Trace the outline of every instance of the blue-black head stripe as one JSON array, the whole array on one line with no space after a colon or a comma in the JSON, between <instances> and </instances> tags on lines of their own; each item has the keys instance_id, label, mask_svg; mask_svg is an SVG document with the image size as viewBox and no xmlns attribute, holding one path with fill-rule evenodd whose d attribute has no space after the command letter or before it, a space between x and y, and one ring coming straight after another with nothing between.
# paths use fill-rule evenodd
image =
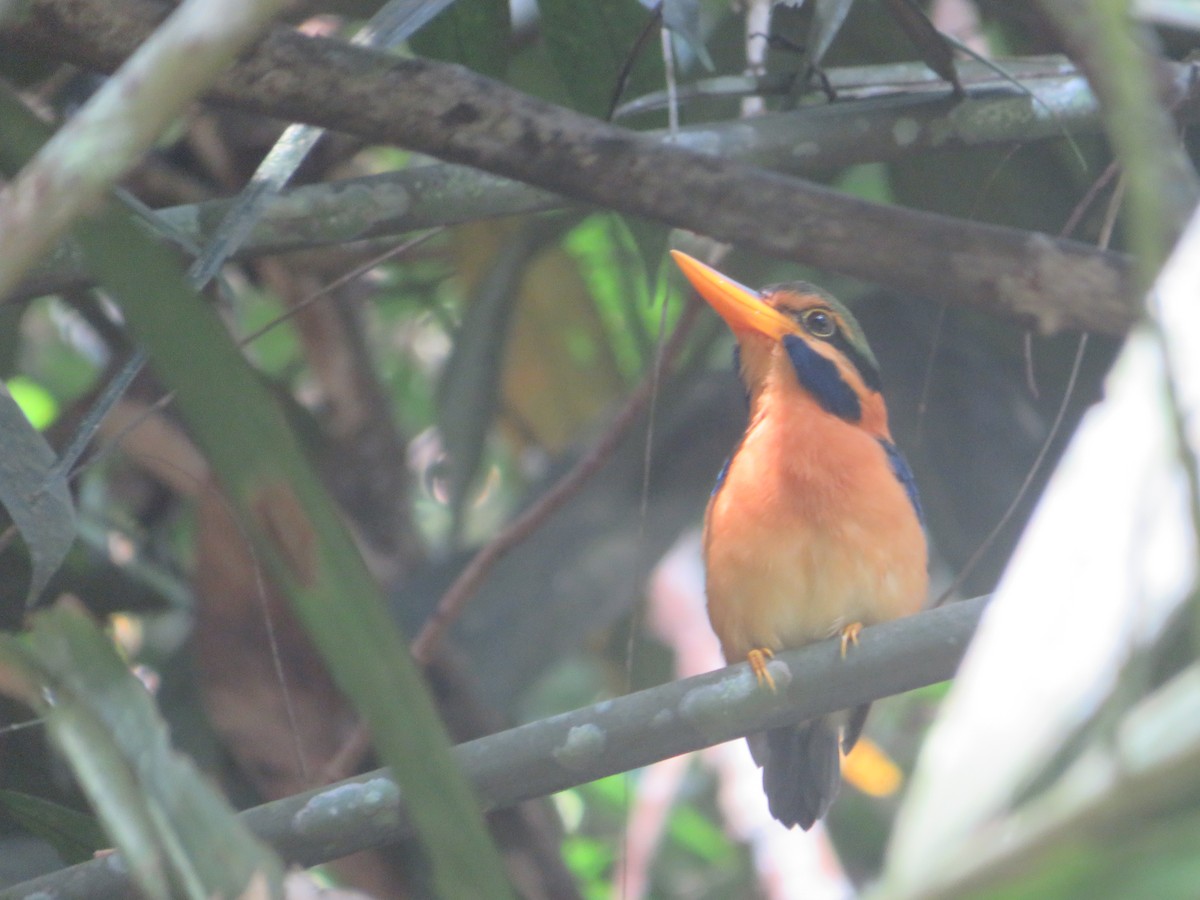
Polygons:
<instances>
[{"instance_id":1,"label":"blue-black head stripe","mask_svg":"<svg viewBox=\"0 0 1200 900\"><path fill-rule=\"evenodd\" d=\"M733 347L732 358L733 370L743 384L744 396L748 409L750 402L750 389L743 378L741 368L741 349L739 344L735 343Z\"/></svg>"},{"instance_id":2,"label":"blue-black head stripe","mask_svg":"<svg viewBox=\"0 0 1200 900\"><path fill-rule=\"evenodd\" d=\"M893 472L905 489L917 515L919 521L924 524L923 512L914 475L905 458L896 446L888 440L880 438L879 442L885 452Z\"/></svg>"},{"instance_id":3,"label":"blue-black head stripe","mask_svg":"<svg viewBox=\"0 0 1200 900\"><path fill-rule=\"evenodd\" d=\"M855 423L861 420L862 410L858 395L842 377L835 363L815 351L800 337L786 333L783 337L783 344L795 371L800 384L815 398L824 410L849 422Z\"/></svg>"},{"instance_id":4,"label":"blue-black head stripe","mask_svg":"<svg viewBox=\"0 0 1200 900\"><path fill-rule=\"evenodd\" d=\"M846 338L840 329L831 337L826 340L854 365L863 381L868 388L876 392L882 392L882 383L880 373L875 363Z\"/></svg>"}]
</instances>

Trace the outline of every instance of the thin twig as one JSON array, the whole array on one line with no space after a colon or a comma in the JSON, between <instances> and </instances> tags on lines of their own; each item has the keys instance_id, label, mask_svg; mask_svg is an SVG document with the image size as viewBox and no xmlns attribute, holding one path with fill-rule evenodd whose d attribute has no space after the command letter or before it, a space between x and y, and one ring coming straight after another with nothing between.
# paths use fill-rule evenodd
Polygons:
<instances>
[{"instance_id":1,"label":"thin twig","mask_svg":"<svg viewBox=\"0 0 1200 900\"><path fill-rule=\"evenodd\" d=\"M47 722L44 718L36 718L16 723L11 723L0 728L0 735L7 735L16 732L43 725Z\"/></svg>"},{"instance_id":2,"label":"thin twig","mask_svg":"<svg viewBox=\"0 0 1200 900\"><path fill-rule=\"evenodd\" d=\"M189 274L198 285L207 285L228 259L245 243L271 200L279 195L326 133L322 128L300 124L288 126L261 163L216 230L211 240L190 268ZM416 4L393 1L382 7L350 40L354 44L381 49L394 47L409 37L449 2Z\"/></svg>"},{"instance_id":3,"label":"thin twig","mask_svg":"<svg viewBox=\"0 0 1200 900\"><path fill-rule=\"evenodd\" d=\"M670 303L664 295L659 316L657 350L652 364L650 397L648 406L647 425L644 441L634 563L630 570L632 595L636 597L642 592L643 585L638 574L642 569L646 550L645 533L648 510L652 457L657 407L666 348L663 342ZM635 601L631 606L626 632L623 694L632 692L637 639L640 632L644 603ZM621 823L620 843L619 888L621 900L626 900L629 896L630 820L628 816L624 816ZM622 779L622 801L625 809L633 811L633 781L626 774ZM663 48L669 47L669 33L664 30ZM670 66L669 58L664 61Z\"/></svg>"},{"instance_id":4,"label":"thin twig","mask_svg":"<svg viewBox=\"0 0 1200 900\"><path fill-rule=\"evenodd\" d=\"M1100 193L1120 171L1118 162L1110 163L1098 178L1094 179L1085 194L1075 206L1059 234L1065 236L1072 235ZM1035 400L1040 398L1040 392L1036 382L1032 349L1032 331L1026 330L1023 339L1023 349L1027 387Z\"/></svg>"},{"instance_id":5,"label":"thin twig","mask_svg":"<svg viewBox=\"0 0 1200 900\"><path fill-rule=\"evenodd\" d=\"M926 364L922 379L921 393L918 400L916 430L917 441L918 447L923 439L923 431L932 389L934 372L941 340L948 311L948 304L944 302L938 304L938 311L932 332L932 338L929 352L926 359Z\"/></svg>"},{"instance_id":6,"label":"thin twig","mask_svg":"<svg viewBox=\"0 0 1200 900\"><path fill-rule=\"evenodd\" d=\"M921 391L917 406L916 436L918 447L922 438L925 419L932 390L933 380L937 357L949 307L949 302L944 300L940 303L932 334L932 338L922 379ZM980 187L975 192L971 207L967 212L965 218L971 221L976 220L984 200L990 190L1013 157L1024 147L1025 143L1018 143L1007 151L991 170Z\"/></svg>"},{"instance_id":7,"label":"thin twig","mask_svg":"<svg viewBox=\"0 0 1200 900\"><path fill-rule=\"evenodd\" d=\"M68 446L61 454L47 474L45 481L47 487L53 480L73 474L73 468L88 446L110 411L121 398L133 380L141 371L147 359L144 349L139 349L122 364L118 371L105 386L100 395L87 411Z\"/></svg>"},{"instance_id":8,"label":"thin twig","mask_svg":"<svg viewBox=\"0 0 1200 900\"><path fill-rule=\"evenodd\" d=\"M412 644L412 652L418 663L425 664L432 658L438 644L497 562L541 526L550 515L577 494L586 481L604 465L649 403L657 379L653 371L648 373L613 419L606 433L586 455L556 484L510 523L493 539L478 551L445 593ZM697 304L689 304L663 350L664 365L669 365L679 351L694 321L698 308Z\"/></svg>"},{"instance_id":9,"label":"thin twig","mask_svg":"<svg viewBox=\"0 0 1200 900\"><path fill-rule=\"evenodd\" d=\"M1003 515L958 573L953 581L934 603L934 607L942 605L959 589L1015 513L1031 486L1059 432L1075 388L1088 342L1088 333L1084 332L1080 337L1067 384L1053 423L1022 483ZM1110 241L1123 191L1120 181L1107 209L1106 216L1098 242L1100 247L1107 247ZM1088 191L1088 196L1094 198L1099 191ZM1068 224L1076 222L1073 214Z\"/></svg>"},{"instance_id":10,"label":"thin twig","mask_svg":"<svg viewBox=\"0 0 1200 900\"><path fill-rule=\"evenodd\" d=\"M438 226L399 245L395 246L365 262L316 290L292 306L284 313L239 339L238 346L243 348L279 325L293 317L318 300L326 297L333 291L365 274L381 264L418 246L446 230L444 226Z\"/></svg>"},{"instance_id":11,"label":"thin twig","mask_svg":"<svg viewBox=\"0 0 1200 900\"><path fill-rule=\"evenodd\" d=\"M1001 517L960 570L953 581L933 604L935 608L942 605L959 590L1016 512L1042 466L1058 434L1073 395L1088 342L1089 334L1085 332L1080 335L1070 374L1054 420L1036 458L1029 468L1019 488Z\"/></svg>"},{"instance_id":12,"label":"thin twig","mask_svg":"<svg viewBox=\"0 0 1200 900\"><path fill-rule=\"evenodd\" d=\"M604 121L611 122L620 103L621 98L628 83L632 70L638 59L646 42L655 29L661 26L663 14L663 2L660 0L650 11L647 19L629 51L624 58L613 87Z\"/></svg>"},{"instance_id":13,"label":"thin twig","mask_svg":"<svg viewBox=\"0 0 1200 900\"><path fill-rule=\"evenodd\" d=\"M1101 175L1095 179L1079 202L1075 207L1060 233L1064 235L1070 235L1075 231L1083 217L1095 201L1098 195L1120 172L1119 162L1114 161L1109 164Z\"/></svg>"}]
</instances>

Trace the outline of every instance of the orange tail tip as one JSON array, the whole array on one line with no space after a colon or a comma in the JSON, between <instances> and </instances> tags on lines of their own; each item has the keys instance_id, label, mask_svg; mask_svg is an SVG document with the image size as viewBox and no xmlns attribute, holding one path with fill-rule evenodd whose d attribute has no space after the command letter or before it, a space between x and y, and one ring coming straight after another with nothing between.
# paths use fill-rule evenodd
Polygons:
<instances>
[{"instance_id":1,"label":"orange tail tip","mask_svg":"<svg viewBox=\"0 0 1200 900\"><path fill-rule=\"evenodd\" d=\"M884 797L891 796L898 792L904 782L904 776L898 765L877 744L864 737L843 760L843 772L846 782L864 793L874 797Z\"/></svg>"}]
</instances>

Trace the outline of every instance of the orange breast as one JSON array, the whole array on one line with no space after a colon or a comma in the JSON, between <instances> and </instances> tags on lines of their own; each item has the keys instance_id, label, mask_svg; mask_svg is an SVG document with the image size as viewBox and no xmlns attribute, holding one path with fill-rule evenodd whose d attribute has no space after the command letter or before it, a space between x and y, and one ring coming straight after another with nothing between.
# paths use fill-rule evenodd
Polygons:
<instances>
[{"instance_id":1,"label":"orange breast","mask_svg":"<svg viewBox=\"0 0 1200 900\"><path fill-rule=\"evenodd\" d=\"M915 613L924 604L927 588L925 537L912 505L875 435L825 412L782 369L768 374L765 386L755 397L751 423L729 466L722 486L710 502L705 525L705 558L710 619L728 660L737 661L753 648L787 649L830 637L849 622L869 624Z\"/></svg>"}]
</instances>

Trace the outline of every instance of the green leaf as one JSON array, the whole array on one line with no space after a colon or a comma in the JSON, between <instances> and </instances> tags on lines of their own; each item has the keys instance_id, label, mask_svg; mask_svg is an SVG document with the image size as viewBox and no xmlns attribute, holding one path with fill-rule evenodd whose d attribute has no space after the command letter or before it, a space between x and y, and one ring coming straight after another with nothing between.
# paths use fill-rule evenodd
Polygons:
<instances>
[{"instance_id":1,"label":"green leaf","mask_svg":"<svg viewBox=\"0 0 1200 900\"><path fill-rule=\"evenodd\" d=\"M582 4L576 0L538 0L544 41L562 82L579 110L597 117L606 118L619 95L637 95L663 84L662 62L656 41L643 43L635 61L631 55L640 49L638 42L651 15L637 0L591 0ZM628 80L622 77L628 69Z\"/></svg>"},{"instance_id":2,"label":"green leaf","mask_svg":"<svg viewBox=\"0 0 1200 900\"><path fill-rule=\"evenodd\" d=\"M281 894L282 868L277 859L239 822L233 810L186 758L171 748L166 727L144 686L130 673L107 638L79 607L62 606L34 615L31 631L19 638L0 636L0 686L45 719L50 737L68 761L111 839L122 852L131 876L145 896L196 898L240 896L251 889L276 896Z\"/></svg>"},{"instance_id":3,"label":"green leaf","mask_svg":"<svg viewBox=\"0 0 1200 900\"><path fill-rule=\"evenodd\" d=\"M6 387L0 385L0 434L4 435L5 452L0 455L0 499L28 548L31 567L26 603L31 603L38 597L62 562L74 541L76 532L74 504L64 474L56 469L57 458L43 436L30 423Z\"/></svg>"},{"instance_id":4,"label":"green leaf","mask_svg":"<svg viewBox=\"0 0 1200 900\"><path fill-rule=\"evenodd\" d=\"M507 0L457 0L414 36L409 42L412 49L421 56L457 63L493 78L502 79L506 73L510 56L511 34L511 17Z\"/></svg>"},{"instance_id":5,"label":"green leaf","mask_svg":"<svg viewBox=\"0 0 1200 900\"><path fill-rule=\"evenodd\" d=\"M947 39L933 24L923 11L911 0L887 0L887 7L895 20L915 47L923 62L934 72L952 85L957 96L963 96L963 91L954 62L953 49Z\"/></svg>"},{"instance_id":6,"label":"green leaf","mask_svg":"<svg viewBox=\"0 0 1200 900\"><path fill-rule=\"evenodd\" d=\"M1194 851L1200 836L1200 812L1181 811L1168 817L1134 817L1126 828L1111 828L1107 834L1090 834L1082 827L1074 840L1050 844L1045 851L1012 872L1005 883L990 884L954 893L964 900L1024 900L1032 897L1059 900L1091 900L1095 898L1191 898L1200 879L1200 858Z\"/></svg>"},{"instance_id":7,"label":"green leaf","mask_svg":"<svg viewBox=\"0 0 1200 900\"><path fill-rule=\"evenodd\" d=\"M813 16L808 33L805 49L803 70L807 71L811 67L819 67L825 55L844 23L855 0L816 0Z\"/></svg>"},{"instance_id":8,"label":"green leaf","mask_svg":"<svg viewBox=\"0 0 1200 900\"><path fill-rule=\"evenodd\" d=\"M490 264L471 298L438 387L438 423L447 458L455 538L460 530L462 509L483 457L487 437L496 414L501 384L501 369L506 351L510 322L520 296L521 280L532 257L548 237L537 225L531 224L522 227L506 241Z\"/></svg>"},{"instance_id":9,"label":"green leaf","mask_svg":"<svg viewBox=\"0 0 1200 900\"><path fill-rule=\"evenodd\" d=\"M594 298L599 316L606 326L612 353L620 365L622 374L631 381L639 377L654 352L654 334L657 327L657 310L652 309L653 287L649 273L664 256L668 230L662 226L611 213L597 213L589 217L568 236L565 246L579 262L580 269Z\"/></svg>"},{"instance_id":10,"label":"green leaf","mask_svg":"<svg viewBox=\"0 0 1200 900\"><path fill-rule=\"evenodd\" d=\"M729 839L722 830L703 814L691 806L677 805L672 812L668 826L670 835L673 841L697 857L709 863L729 858L732 854L733 849Z\"/></svg>"},{"instance_id":11,"label":"green leaf","mask_svg":"<svg viewBox=\"0 0 1200 900\"><path fill-rule=\"evenodd\" d=\"M40 431L43 430L56 420L60 411L55 397L41 385L34 380L18 375L7 382L8 391L32 426Z\"/></svg>"},{"instance_id":12,"label":"green leaf","mask_svg":"<svg viewBox=\"0 0 1200 900\"><path fill-rule=\"evenodd\" d=\"M51 76L56 68L56 61L38 54L26 52L15 47L7 46L4 53L0 55L0 75L16 85L21 86L33 85ZM3 12L4 3L0 2L0 13Z\"/></svg>"},{"instance_id":13,"label":"green leaf","mask_svg":"<svg viewBox=\"0 0 1200 900\"><path fill-rule=\"evenodd\" d=\"M93 817L37 796L11 790L0 790L0 805L26 830L50 844L64 861L71 864L87 861L109 845L103 829Z\"/></svg>"},{"instance_id":14,"label":"green leaf","mask_svg":"<svg viewBox=\"0 0 1200 900\"><path fill-rule=\"evenodd\" d=\"M135 337L149 351L152 367L175 395L178 408L219 477L257 553L307 629L340 686L364 717L380 754L401 785L430 858L439 892L446 896L509 896L506 873L483 825L476 800L449 753L449 739L409 653L386 610L381 593L328 494L314 472L277 402L235 345L216 311L190 287L174 251L148 237L130 214L109 201L73 232L94 276L119 303ZM9 92L0 90L0 160L13 161L15 147L31 148L44 139L45 127Z\"/></svg>"},{"instance_id":15,"label":"green leaf","mask_svg":"<svg viewBox=\"0 0 1200 900\"><path fill-rule=\"evenodd\" d=\"M563 857L568 868L577 878L586 883L598 882L606 877L616 859L610 843L596 838L580 835L565 839L562 846Z\"/></svg>"}]
</instances>

